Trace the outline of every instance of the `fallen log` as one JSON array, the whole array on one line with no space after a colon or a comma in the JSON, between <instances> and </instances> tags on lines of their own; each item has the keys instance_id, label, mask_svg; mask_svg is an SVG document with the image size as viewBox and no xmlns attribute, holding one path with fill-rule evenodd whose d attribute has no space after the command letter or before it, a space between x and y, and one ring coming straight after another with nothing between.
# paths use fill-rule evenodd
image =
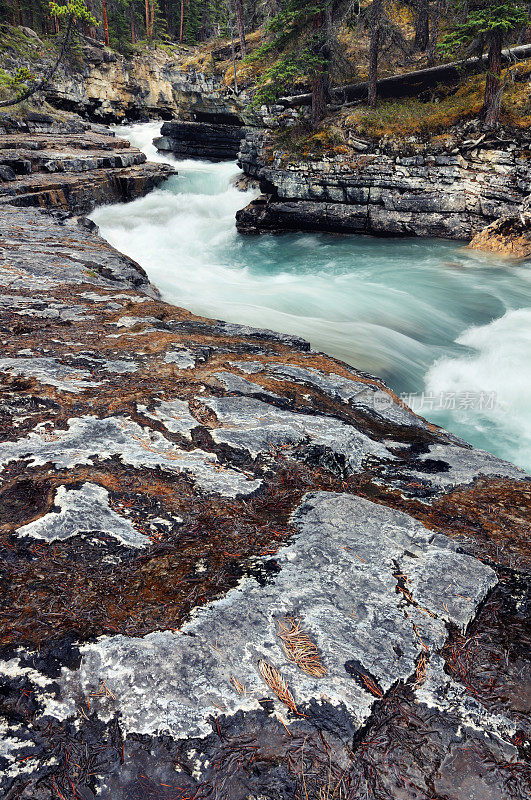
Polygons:
<instances>
[{"instance_id":1,"label":"fallen log","mask_svg":"<svg viewBox=\"0 0 531 800\"><path fill-rule=\"evenodd\" d=\"M460 81L465 76L482 70L487 63L487 55L461 61L453 62L402 74L384 78L378 81L378 97L383 98L412 96L434 87L440 83L452 84ZM368 82L361 82L334 88L331 93L331 101L335 104L343 104L347 102L366 98L368 90ZM531 43L502 51L502 58L504 63L510 63L531 57ZM287 108L292 108L311 104L312 93L279 98L276 103Z\"/></svg>"}]
</instances>

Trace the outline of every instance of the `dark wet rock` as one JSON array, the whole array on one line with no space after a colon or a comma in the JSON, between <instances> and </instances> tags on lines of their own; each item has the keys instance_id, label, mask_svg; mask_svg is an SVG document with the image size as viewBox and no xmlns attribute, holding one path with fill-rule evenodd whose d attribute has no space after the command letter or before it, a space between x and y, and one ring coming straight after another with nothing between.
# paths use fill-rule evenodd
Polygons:
<instances>
[{"instance_id":1,"label":"dark wet rock","mask_svg":"<svg viewBox=\"0 0 531 800\"><path fill-rule=\"evenodd\" d=\"M524 679L529 650L524 625L531 486L522 470L464 442L416 416L378 379L314 351L306 340L272 331L201 318L163 302L140 267L99 238L96 227L62 212L13 205L9 185L34 175L25 173L1 186L0 322L3 349L0 361L0 793L20 800L215 797L226 800L350 797L459 800L465 770L467 797L524 800L527 789L524 759L528 742ZM40 180L90 180L86 160L122 155L119 140L77 129L68 136L88 143L74 170L39 171L63 141L51 148L50 132L33 135L37 147L24 149ZM302 635L303 649L296 652L281 634L288 629ZM147 166L109 164L102 172L128 171ZM0 144L16 143L18 134L8 133Z\"/></svg>"},{"instance_id":2,"label":"dark wet rock","mask_svg":"<svg viewBox=\"0 0 531 800\"><path fill-rule=\"evenodd\" d=\"M179 158L191 158L208 159L213 161L235 159L240 148L240 144L245 135L246 129L240 125L219 123L215 124L203 122L192 122L173 120L162 125L161 136L154 140L154 144L159 151L172 153Z\"/></svg>"}]
</instances>

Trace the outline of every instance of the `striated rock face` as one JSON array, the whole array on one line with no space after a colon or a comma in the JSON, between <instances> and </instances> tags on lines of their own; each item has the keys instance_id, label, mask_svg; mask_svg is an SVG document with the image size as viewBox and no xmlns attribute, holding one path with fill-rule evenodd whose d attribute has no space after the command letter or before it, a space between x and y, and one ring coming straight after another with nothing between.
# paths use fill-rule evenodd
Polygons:
<instances>
[{"instance_id":1,"label":"striated rock face","mask_svg":"<svg viewBox=\"0 0 531 800\"><path fill-rule=\"evenodd\" d=\"M516 258L531 258L531 212L522 212L518 217L504 217L492 223L474 237L469 247Z\"/></svg>"},{"instance_id":2,"label":"striated rock face","mask_svg":"<svg viewBox=\"0 0 531 800\"><path fill-rule=\"evenodd\" d=\"M42 95L55 108L76 112L88 120L110 123L158 118L167 119L178 116L183 119L208 121L209 114L238 114L247 124L255 114L247 106L245 93L236 96L231 88L224 86L221 76L214 74L209 75L183 66L183 62L190 57L190 49L175 47L170 51L159 47L150 47L128 59L107 47L100 41L78 34L76 52L61 63ZM31 29L25 29L26 38L21 52L8 47L0 56L0 67L11 73L23 65L39 74L56 54Z\"/></svg>"},{"instance_id":3,"label":"striated rock face","mask_svg":"<svg viewBox=\"0 0 531 800\"><path fill-rule=\"evenodd\" d=\"M382 235L434 236L455 239L469 239L498 217L518 214L531 190L531 162L529 158L529 135L522 135L515 141L494 137L452 143L449 149L433 144L416 147L416 152L409 146L393 147L389 144L354 141L350 154L319 162L283 164L280 154L271 158L264 133L250 132L242 144L238 160L246 174L259 179L265 194L237 214L237 227L241 233L279 232L290 230L305 230Z\"/></svg>"},{"instance_id":4,"label":"striated rock face","mask_svg":"<svg viewBox=\"0 0 531 800\"><path fill-rule=\"evenodd\" d=\"M66 798L215 798L230 800L353 797L461 799L465 779L467 798L505 800L526 796L524 680L528 652L523 603L531 486L523 471L454 437L415 415L378 379L312 350L308 341L271 331L202 318L163 302L139 266L109 246L85 219L12 204L5 195L0 206L0 323L2 330L0 425L0 792L10 800Z\"/></svg>"},{"instance_id":5,"label":"striated rock face","mask_svg":"<svg viewBox=\"0 0 531 800\"><path fill-rule=\"evenodd\" d=\"M161 136L153 140L158 151L171 152L179 158L204 158L216 161L235 159L240 149L240 144L246 133L246 129L237 123L237 117L228 117L220 122L213 124L202 122L173 121L164 123L161 129Z\"/></svg>"},{"instance_id":6,"label":"striated rock face","mask_svg":"<svg viewBox=\"0 0 531 800\"><path fill-rule=\"evenodd\" d=\"M126 120L170 119L177 116L185 120L209 121L211 115L235 115L247 122L252 120L254 112L246 106L245 95L236 96L231 89L224 86L220 77L183 68L175 54L167 53L160 48L153 48L146 53L136 55L130 60L92 40L87 40L82 49L83 58L82 63L64 66L57 74L46 91L46 98L55 107L77 112L86 118L111 123Z\"/></svg>"},{"instance_id":7,"label":"striated rock face","mask_svg":"<svg viewBox=\"0 0 531 800\"><path fill-rule=\"evenodd\" d=\"M129 145L128 141L117 139L107 128L93 127L80 121L57 123L41 114L39 120L20 123L5 116L0 121L6 134L0 137L0 202L24 207L35 206L67 210L77 213L87 213L98 204L128 200L142 196L175 172L169 165L147 162L145 154Z\"/></svg>"}]
</instances>

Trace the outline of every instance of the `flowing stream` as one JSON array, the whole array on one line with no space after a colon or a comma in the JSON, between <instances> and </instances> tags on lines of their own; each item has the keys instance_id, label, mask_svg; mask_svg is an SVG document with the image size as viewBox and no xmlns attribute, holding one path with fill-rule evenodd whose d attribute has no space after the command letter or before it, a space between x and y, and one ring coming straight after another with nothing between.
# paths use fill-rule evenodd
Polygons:
<instances>
[{"instance_id":1,"label":"flowing stream","mask_svg":"<svg viewBox=\"0 0 531 800\"><path fill-rule=\"evenodd\" d=\"M251 200L255 192L241 192L232 186L231 178L239 172L235 164L176 160L156 152L151 142L161 129L158 122L117 127L116 132L144 151L151 160L172 162L180 173L147 196L127 204L100 207L91 215L108 241L140 263L167 300L201 315L297 334L309 340L313 347L385 379L419 413L476 445L531 470L531 263L516 264L464 250L461 244L432 239L383 239L310 234L252 237L240 237L234 226L234 214Z\"/></svg>"}]
</instances>

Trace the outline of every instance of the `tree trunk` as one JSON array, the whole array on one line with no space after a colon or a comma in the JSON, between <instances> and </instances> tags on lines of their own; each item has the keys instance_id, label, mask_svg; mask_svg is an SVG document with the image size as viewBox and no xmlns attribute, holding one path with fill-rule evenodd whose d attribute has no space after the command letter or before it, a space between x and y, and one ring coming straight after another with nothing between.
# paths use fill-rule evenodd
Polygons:
<instances>
[{"instance_id":1,"label":"tree trunk","mask_svg":"<svg viewBox=\"0 0 531 800\"><path fill-rule=\"evenodd\" d=\"M202 43L207 37L208 10L206 2L203 8L203 10L201 26L199 35L199 39Z\"/></svg>"},{"instance_id":2,"label":"tree trunk","mask_svg":"<svg viewBox=\"0 0 531 800\"><path fill-rule=\"evenodd\" d=\"M378 61L381 25L381 21L383 10L383 0L373 0L371 16L371 30L369 54L368 96L368 103L370 107L375 107L377 98Z\"/></svg>"},{"instance_id":3,"label":"tree trunk","mask_svg":"<svg viewBox=\"0 0 531 800\"><path fill-rule=\"evenodd\" d=\"M483 113L484 113L484 127L488 129L496 127L499 122L503 87L501 78L503 33L496 31L491 34L488 58L488 69L486 82Z\"/></svg>"},{"instance_id":4,"label":"tree trunk","mask_svg":"<svg viewBox=\"0 0 531 800\"><path fill-rule=\"evenodd\" d=\"M415 23L415 49L424 52L427 48L429 40L429 0L417 0L417 11Z\"/></svg>"},{"instance_id":5,"label":"tree trunk","mask_svg":"<svg viewBox=\"0 0 531 800\"><path fill-rule=\"evenodd\" d=\"M234 36L233 13L232 0L228 0L229 20L230 25L231 41L231 49L232 59L234 78L234 83L235 91L238 95L238 86L236 68Z\"/></svg>"},{"instance_id":6,"label":"tree trunk","mask_svg":"<svg viewBox=\"0 0 531 800\"><path fill-rule=\"evenodd\" d=\"M245 57L246 53L245 31L244 24L244 20L243 7L242 0L234 0L237 24L240 41L240 48L242 57Z\"/></svg>"},{"instance_id":7,"label":"tree trunk","mask_svg":"<svg viewBox=\"0 0 531 800\"><path fill-rule=\"evenodd\" d=\"M130 5L130 18L131 38L132 44L135 44L136 40L135 32L134 19L134 11L133 4L132 0L131 0Z\"/></svg>"},{"instance_id":8,"label":"tree trunk","mask_svg":"<svg viewBox=\"0 0 531 800\"><path fill-rule=\"evenodd\" d=\"M440 26L440 20L442 12L443 0L437 0L436 2L434 11L432 15L432 19L431 32L428 53L428 65L431 66L435 63L436 54L439 36Z\"/></svg>"},{"instance_id":9,"label":"tree trunk","mask_svg":"<svg viewBox=\"0 0 531 800\"><path fill-rule=\"evenodd\" d=\"M328 65L330 56L330 48L328 38L328 34L330 23L330 14L321 11L314 17L313 24L314 30L318 32L315 37L312 50L314 56L322 61L321 69L314 74L312 85L312 128L317 128L326 115L326 110L329 99L329 69Z\"/></svg>"},{"instance_id":10,"label":"tree trunk","mask_svg":"<svg viewBox=\"0 0 531 800\"><path fill-rule=\"evenodd\" d=\"M180 21L180 35L179 40L181 44L183 43L183 39L184 17L184 0L181 0Z\"/></svg>"},{"instance_id":11,"label":"tree trunk","mask_svg":"<svg viewBox=\"0 0 531 800\"><path fill-rule=\"evenodd\" d=\"M87 0L87 7L89 11L92 15L94 14L93 1L91 0ZM92 38L96 38L96 31L93 25L91 25L89 29L89 34Z\"/></svg>"},{"instance_id":12,"label":"tree trunk","mask_svg":"<svg viewBox=\"0 0 531 800\"><path fill-rule=\"evenodd\" d=\"M329 77L326 71L315 76L312 85L312 128L317 128L326 115L326 110L329 97Z\"/></svg>"},{"instance_id":13,"label":"tree trunk","mask_svg":"<svg viewBox=\"0 0 531 800\"><path fill-rule=\"evenodd\" d=\"M106 0L102 0L102 12L103 20L104 36L105 44L109 47L109 35L108 24L107 13Z\"/></svg>"}]
</instances>

